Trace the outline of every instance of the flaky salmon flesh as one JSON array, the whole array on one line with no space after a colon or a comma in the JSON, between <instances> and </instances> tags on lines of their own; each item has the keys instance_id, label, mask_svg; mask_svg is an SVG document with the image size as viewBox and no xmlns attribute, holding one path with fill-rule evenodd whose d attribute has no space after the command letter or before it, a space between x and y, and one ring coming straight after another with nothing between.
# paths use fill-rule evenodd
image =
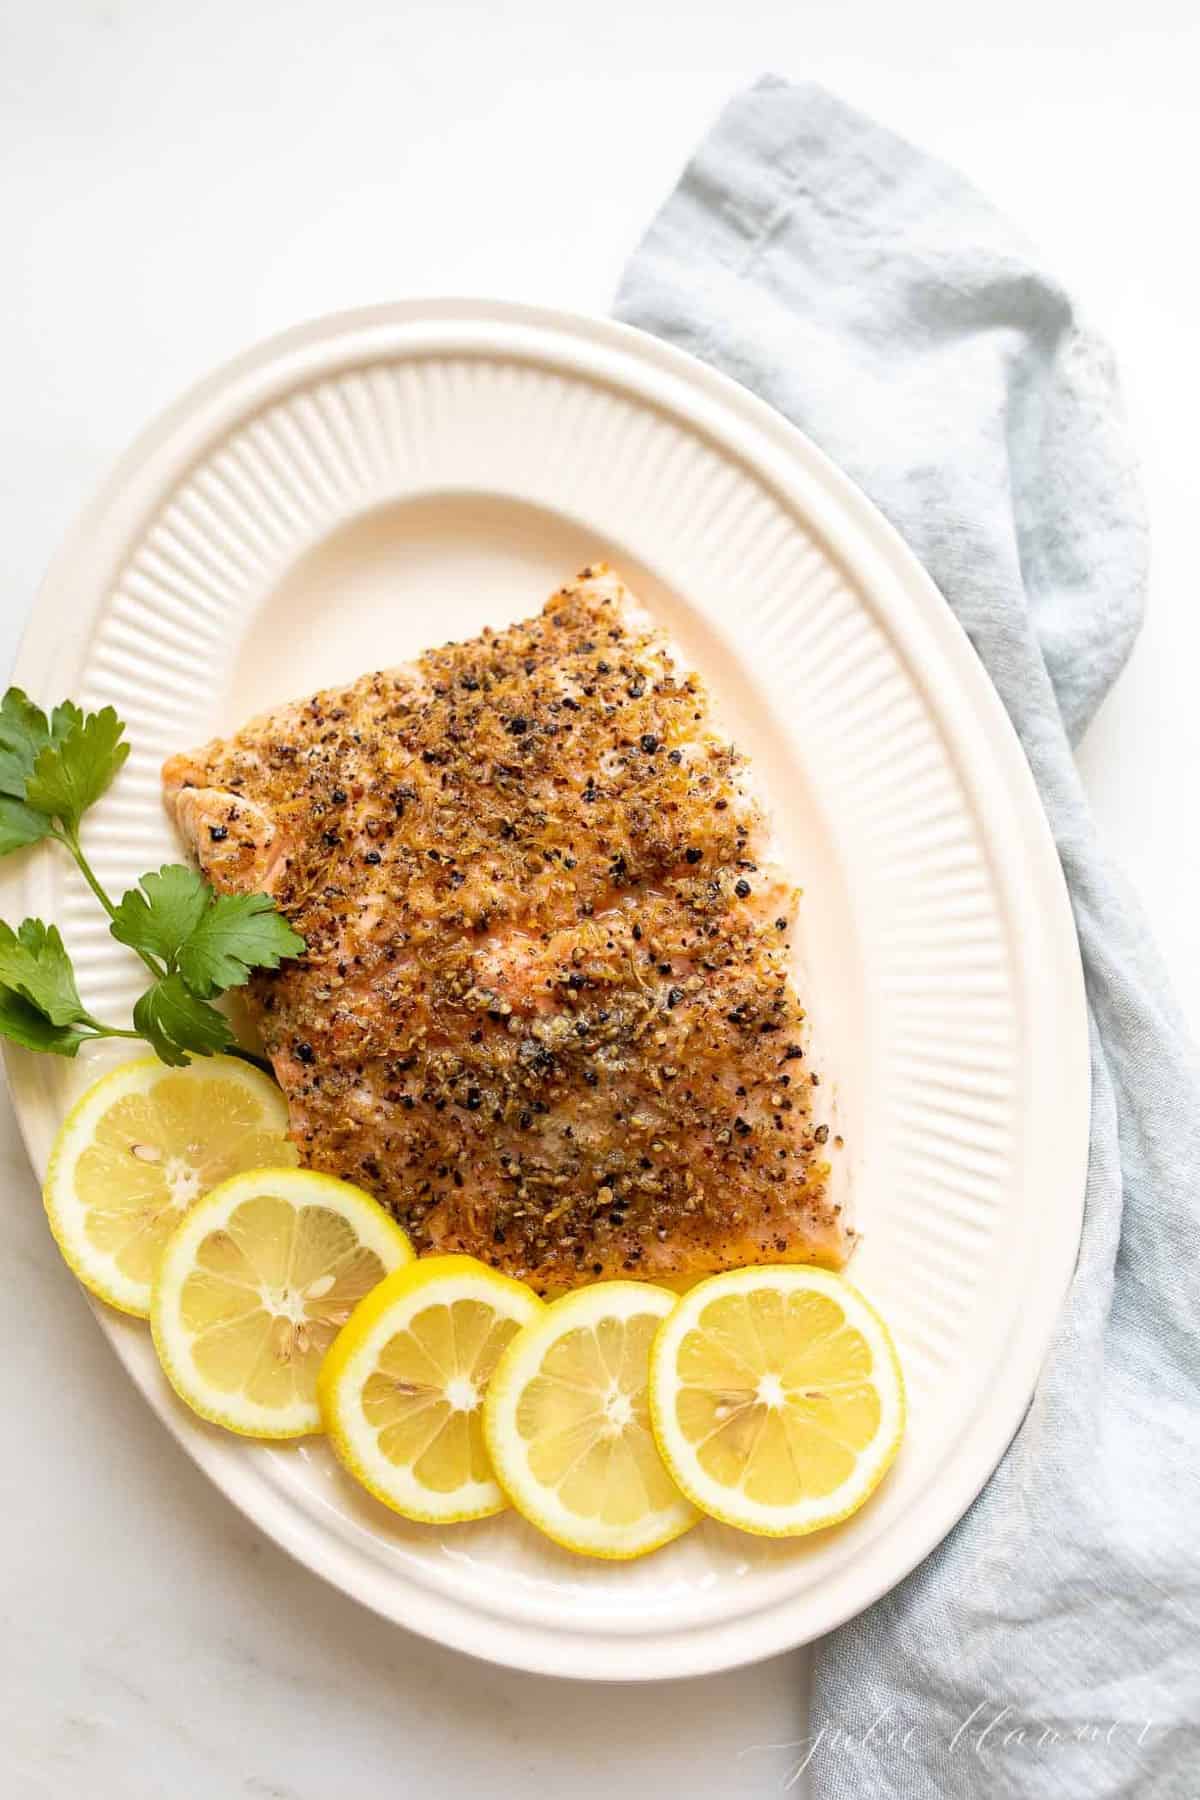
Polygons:
<instances>
[{"instance_id":1,"label":"flaky salmon flesh","mask_svg":"<svg viewBox=\"0 0 1200 1800\"><path fill-rule=\"evenodd\" d=\"M769 860L770 834L742 757L714 723L706 692L612 570L596 564L552 597L536 617L274 710L232 737L171 759L163 770L168 807L217 890L269 892L308 945L303 958L251 979L247 1001L290 1108L291 1128L304 1164L363 1185L406 1228L419 1251L466 1251L548 1292L606 1276L685 1277L760 1261L845 1262L852 1236L831 1193L832 1141L791 966L798 892Z\"/></svg>"}]
</instances>

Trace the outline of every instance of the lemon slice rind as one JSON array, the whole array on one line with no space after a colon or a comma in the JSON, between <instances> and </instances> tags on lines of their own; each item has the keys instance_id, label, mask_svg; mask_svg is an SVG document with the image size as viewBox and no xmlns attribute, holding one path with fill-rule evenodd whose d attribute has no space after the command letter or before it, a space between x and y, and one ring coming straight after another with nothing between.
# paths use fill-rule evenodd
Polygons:
<instances>
[{"instance_id":1,"label":"lemon slice rind","mask_svg":"<svg viewBox=\"0 0 1200 1800\"><path fill-rule=\"evenodd\" d=\"M650 1314L661 1320L675 1308L678 1295L646 1282L606 1281L570 1293L548 1305L539 1319L519 1333L503 1354L495 1371L484 1406L484 1433L497 1477L516 1509L547 1536L567 1550L609 1560L629 1560L654 1551L682 1535L698 1522L701 1514L676 1490L665 1505L647 1511L631 1524L615 1524L582 1514L563 1505L554 1488L541 1482L530 1465L530 1446L517 1425L522 1395L539 1374L548 1352L575 1328L593 1328L605 1320L625 1321Z\"/></svg>"},{"instance_id":2,"label":"lemon slice rind","mask_svg":"<svg viewBox=\"0 0 1200 1800\"><path fill-rule=\"evenodd\" d=\"M382 1265L384 1276L413 1259L414 1253L407 1235L373 1198L351 1184L314 1171L285 1167L247 1171L217 1186L186 1215L169 1240L154 1285L150 1317L153 1339L163 1371L180 1397L200 1416L242 1436L286 1440L322 1430L318 1401L297 1400L287 1408L265 1407L240 1394L232 1396L214 1388L196 1365L193 1340L181 1316L181 1299L186 1278L197 1268L197 1254L205 1239L221 1230L242 1203L272 1196L292 1203L298 1210L310 1206L340 1214L354 1229L360 1245L373 1252Z\"/></svg>"},{"instance_id":3,"label":"lemon slice rind","mask_svg":"<svg viewBox=\"0 0 1200 1800\"><path fill-rule=\"evenodd\" d=\"M50 1229L67 1264L85 1287L112 1307L134 1317L149 1317L152 1283L133 1280L118 1266L115 1254L105 1251L88 1237L86 1226L89 1210L77 1193L76 1178L80 1158L94 1143L97 1129L106 1114L125 1097L146 1095L163 1081L194 1080L230 1082L253 1099L262 1109L262 1133L277 1133L280 1159L287 1148L288 1106L275 1082L254 1067L232 1057L214 1056L178 1069L169 1067L153 1056L122 1063L89 1087L67 1115L54 1143L43 1187L43 1199Z\"/></svg>"},{"instance_id":4,"label":"lemon slice rind","mask_svg":"<svg viewBox=\"0 0 1200 1800\"><path fill-rule=\"evenodd\" d=\"M906 1400L901 1368L892 1338L882 1318L859 1290L839 1275L808 1265L753 1266L708 1277L691 1289L659 1331L651 1356L650 1403L652 1423L660 1452L680 1490L710 1517L756 1535L782 1537L805 1535L841 1522L859 1509L883 1479L898 1452L906 1421ZM676 1364L681 1345L712 1301L733 1294L746 1294L761 1286L783 1294L805 1292L827 1295L842 1308L847 1324L863 1336L872 1352L871 1382L880 1397L880 1419L872 1439L858 1455L852 1473L831 1492L782 1506L765 1503L713 1479L699 1464L693 1446L678 1424L675 1403L683 1386Z\"/></svg>"},{"instance_id":5,"label":"lemon slice rind","mask_svg":"<svg viewBox=\"0 0 1200 1800\"><path fill-rule=\"evenodd\" d=\"M411 1466L388 1459L379 1446L378 1435L364 1416L361 1400L366 1383L377 1370L382 1349L426 1309L463 1300L480 1302L521 1329L545 1310L543 1302L525 1285L466 1255L435 1255L398 1269L361 1302L327 1354L318 1381L319 1402L329 1443L348 1473L381 1502L400 1515L422 1523L441 1524L489 1517L508 1508L508 1497L494 1478L481 1481L469 1478L454 1490L438 1491L416 1478Z\"/></svg>"}]
</instances>

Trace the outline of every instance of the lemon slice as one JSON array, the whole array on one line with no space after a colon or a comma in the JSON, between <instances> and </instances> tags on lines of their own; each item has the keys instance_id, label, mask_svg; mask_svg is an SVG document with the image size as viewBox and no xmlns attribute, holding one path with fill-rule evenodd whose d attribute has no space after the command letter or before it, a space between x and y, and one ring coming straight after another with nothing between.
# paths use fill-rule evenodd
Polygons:
<instances>
[{"instance_id":1,"label":"lemon slice","mask_svg":"<svg viewBox=\"0 0 1200 1800\"><path fill-rule=\"evenodd\" d=\"M43 1191L50 1227L69 1266L90 1290L120 1310L143 1317L149 1314L152 1284L166 1241L189 1207L216 1184L249 1167L295 1163L297 1154L287 1135L287 1106L279 1089L267 1076L235 1058L218 1056L171 1070L155 1057L126 1063L91 1086L68 1115L55 1142Z\"/></svg>"},{"instance_id":2,"label":"lemon slice","mask_svg":"<svg viewBox=\"0 0 1200 1800\"><path fill-rule=\"evenodd\" d=\"M904 1387L895 1348L884 1322L856 1289L835 1274L795 1265L786 1267L751 1267L705 1279L683 1298L657 1338L653 1351L650 1392L654 1430L662 1454L680 1488L703 1510L725 1522L761 1535L801 1535L835 1523L857 1510L875 1488L896 1455L905 1423Z\"/></svg>"},{"instance_id":3,"label":"lemon slice","mask_svg":"<svg viewBox=\"0 0 1200 1800\"><path fill-rule=\"evenodd\" d=\"M194 1206L167 1243L153 1291L150 1323L162 1368L181 1397L201 1415L237 1433L284 1439L320 1430L316 1377L324 1355L360 1300L414 1253L405 1234L372 1198L351 1184L313 1172L284 1167L252 1170L227 1180Z\"/></svg>"},{"instance_id":4,"label":"lemon slice","mask_svg":"<svg viewBox=\"0 0 1200 1800\"><path fill-rule=\"evenodd\" d=\"M545 1309L532 1290L466 1255L434 1256L397 1270L359 1306L334 1343L319 1376L319 1400L330 1443L347 1470L390 1508L408 1517L427 1522L448 1522L488 1516L505 1508L508 1500L494 1478L483 1439L481 1409L483 1396L502 1351L517 1332Z\"/></svg>"},{"instance_id":5,"label":"lemon slice","mask_svg":"<svg viewBox=\"0 0 1200 1800\"><path fill-rule=\"evenodd\" d=\"M672 1482L653 1441L646 1395L650 1353L656 1332L677 1301L675 1294L637 1281L602 1282L556 1300L508 1346L496 1370L484 1406L484 1432L497 1476L517 1509L551 1538L572 1550L600 1557L627 1560L657 1548L689 1529L699 1516Z\"/></svg>"}]
</instances>

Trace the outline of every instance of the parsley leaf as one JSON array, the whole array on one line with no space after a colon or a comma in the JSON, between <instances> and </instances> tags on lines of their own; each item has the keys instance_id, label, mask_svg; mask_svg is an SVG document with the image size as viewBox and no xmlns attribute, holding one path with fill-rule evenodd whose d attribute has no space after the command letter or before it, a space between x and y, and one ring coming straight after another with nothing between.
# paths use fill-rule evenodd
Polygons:
<instances>
[{"instance_id":1,"label":"parsley leaf","mask_svg":"<svg viewBox=\"0 0 1200 1800\"><path fill-rule=\"evenodd\" d=\"M0 922L0 1035L33 1050L74 1057L82 1040L94 1034L94 1030L79 1031L78 1025L95 1026L80 1001L71 963L57 929L34 919L25 919L17 932Z\"/></svg>"},{"instance_id":2,"label":"parsley leaf","mask_svg":"<svg viewBox=\"0 0 1200 1800\"><path fill-rule=\"evenodd\" d=\"M188 992L179 974L170 974L157 982L144 993L134 1007L133 1020L136 1031L150 1042L160 1059L173 1067L187 1064L189 1053L205 1056L227 1050L236 1042L229 1021L212 1005Z\"/></svg>"},{"instance_id":3,"label":"parsley leaf","mask_svg":"<svg viewBox=\"0 0 1200 1800\"><path fill-rule=\"evenodd\" d=\"M139 888L126 892L116 909L110 931L118 941L134 949L156 955L172 966L180 949L196 930L214 898L210 886L198 872L182 865L165 865L157 872L141 876Z\"/></svg>"},{"instance_id":4,"label":"parsley leaf","mask_svg":"<svg viewBox=\"0 0 1200 1800\"><path fill-rule=\"evenodd\" d=\"M50 721L22 690L11 686L0 701L0 793L18 799L24 798L27 782L40 754L48 745L61 743L74 727L82 722L84 716L72 702L64 702L54 710Z\"/></svg>"},{"instance_id":5,"label":"parsley leaf","mask_svg":"<svg viewBox=\"0 0 1200 1800\"><path fill-rule=\"evenodd\" d=\"M0 792L18 798L23 798L26 781L41 750L49 741L49 725L43 712L18 688L10 687L0 702Z\"/></svg>"},{"instance_id":6,"label":"parsley leaf","mask_svg":"<svg viewBox=\"0 0 1200 1800\"><path fill-rule=\"evenodd\" d=\"M0 984L16 992L56 1027L90 1020L79 995L71 962L57 928L35 919L25 919L15 934L7 924L0 922Z\"/></svg>"},{"instance_id":7,"label":"parsley leaf","mask_svg":"<svg viewBox=\"0 0 1200 1800\"><path fill-rule=\"evenodd\" d=\"M50 717L50 742L55 745L61 745L72 730L84 723L87 716L73 701L65 700L54 708ZM105 710L112 712L111 708Z\"/></svg>"},{"instance_id":8,"label":"parsley leaf","mask_svg":"<svg viewBox=\"0 0 1200 1800\"><path fill-rule=\"evenodd\" d=\"M56 1025L19 993L8 987L0 986L0 1035L31 1050L74 1057L81 1042L88 1041L92 1034L80 1032L70 1025Z\"/></svg>"},{"instance_id":9,"label":"parsley leaf","mask_svg":"<svg viewBox=\"0 0 1200 1800\"><path fill-rule=\"evenodd\" d=\"M48 814L24 804L26 784L39 755L52 742L52 728L43 712L18 688L10 687L0 701L0 857L39 841L51 832L54 824ZM55 716L57 724L65 709L59 708Z\"/></svg>"},{"instance_id":10,"label":"parsley leaf","mask_svg":"<svg viewBox=\"0 0 1200 1800\"><path fill-rule=\"evenodd\" d=\"M22 801L7 795L0 795L0 856L35 843L49 834L53 828L53 822L48 816L28 806ZM0 749L0 758L5 753Z\"/></svg>"},{"instance_id":11,"label":"parsley leaf","mask_svg":"<svg viewBox=\"0 0 1200 1800\"><path fill-rule=\"evenodd\" d=\"M189 990L200 998L210 998L228 988L244 984L253 968L276 968L282 958L302 953L305 941L293 931L269 897L259 893L216 896L205 878L182 865L166 865L156 873L142 876L139 887L124 894L110 928L113 936L132 948L162 958L170 972L178 972Z\"/></svg>"},{"instance_id":12,"label":"parsley leaf","mask_svg":"<svg viewBox=\"0 0 1200 1800\"><path fill-rule=\"evenodd\" d=\"M84 812L101 797L129 754L129 744L120 742L125 726L111 706L86 716L69 701L56 709L51 720L49 741L39 752L25 784L24 799L35 809L60 820L67 834L76 835Z\"/></svg>"},{"instance_id":13,"label":"parsley leaf","mask_svg":"<svg viewBox=\"0 0 1200 1800\"><path fill-rule=\"evenodd\" d=\"M254 968L276 968L284 957L301 955L306 944L278 911L269 896L259 893L218 896L179 951L178 968L191 991L205 997L245 983Z\"/></svg>"}]
</instances>

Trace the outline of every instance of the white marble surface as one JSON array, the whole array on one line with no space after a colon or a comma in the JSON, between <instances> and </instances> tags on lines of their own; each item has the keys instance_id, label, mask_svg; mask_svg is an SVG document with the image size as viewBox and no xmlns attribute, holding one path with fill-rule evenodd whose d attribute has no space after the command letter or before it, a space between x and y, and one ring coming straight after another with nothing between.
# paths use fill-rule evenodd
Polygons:
<instances>
[{"instance_id":1,"label":"white marble surface","mask_svg":"<svg viewBox=\"0 0 1200 1800\"><path fill-rule=\"evenodd\" d=\"M766 67L821 78L966 168L1040 239L1116 343L1150 493L1156 549L1152 616L1138 651L1080 754L1103 828L1143 897L1191 1018L1200 1020L1200 841L1194 825L1200 715L1194 696L1200 630L1195 577L1197 362L1194 174L1200 146L1194 95L1200 28L1191 0L1026 0L966 11L954 0L785 0L530 0L370 4L368 0L62 0L0 7L0 393L0 660L7 664L53 546L118 449L183 386L257 337L317 312L409 293L483 292L604 311L628 248L726 91ZM250 1796L520 1795L566 1787L575 1800L676 1791L699 1799L782 1792L795 1758L779 1748L802 1730L803 1658L661 1689L579 1687L495 1672L388 1628L287 1561L207 1486L126 1385L50 1242L6 1102L0 1105L10 1284L0 1319L0 1394L6 1428L0 1466L0 1792L14 1800L144 1800Z\"/></svg>"}]
</instances>

